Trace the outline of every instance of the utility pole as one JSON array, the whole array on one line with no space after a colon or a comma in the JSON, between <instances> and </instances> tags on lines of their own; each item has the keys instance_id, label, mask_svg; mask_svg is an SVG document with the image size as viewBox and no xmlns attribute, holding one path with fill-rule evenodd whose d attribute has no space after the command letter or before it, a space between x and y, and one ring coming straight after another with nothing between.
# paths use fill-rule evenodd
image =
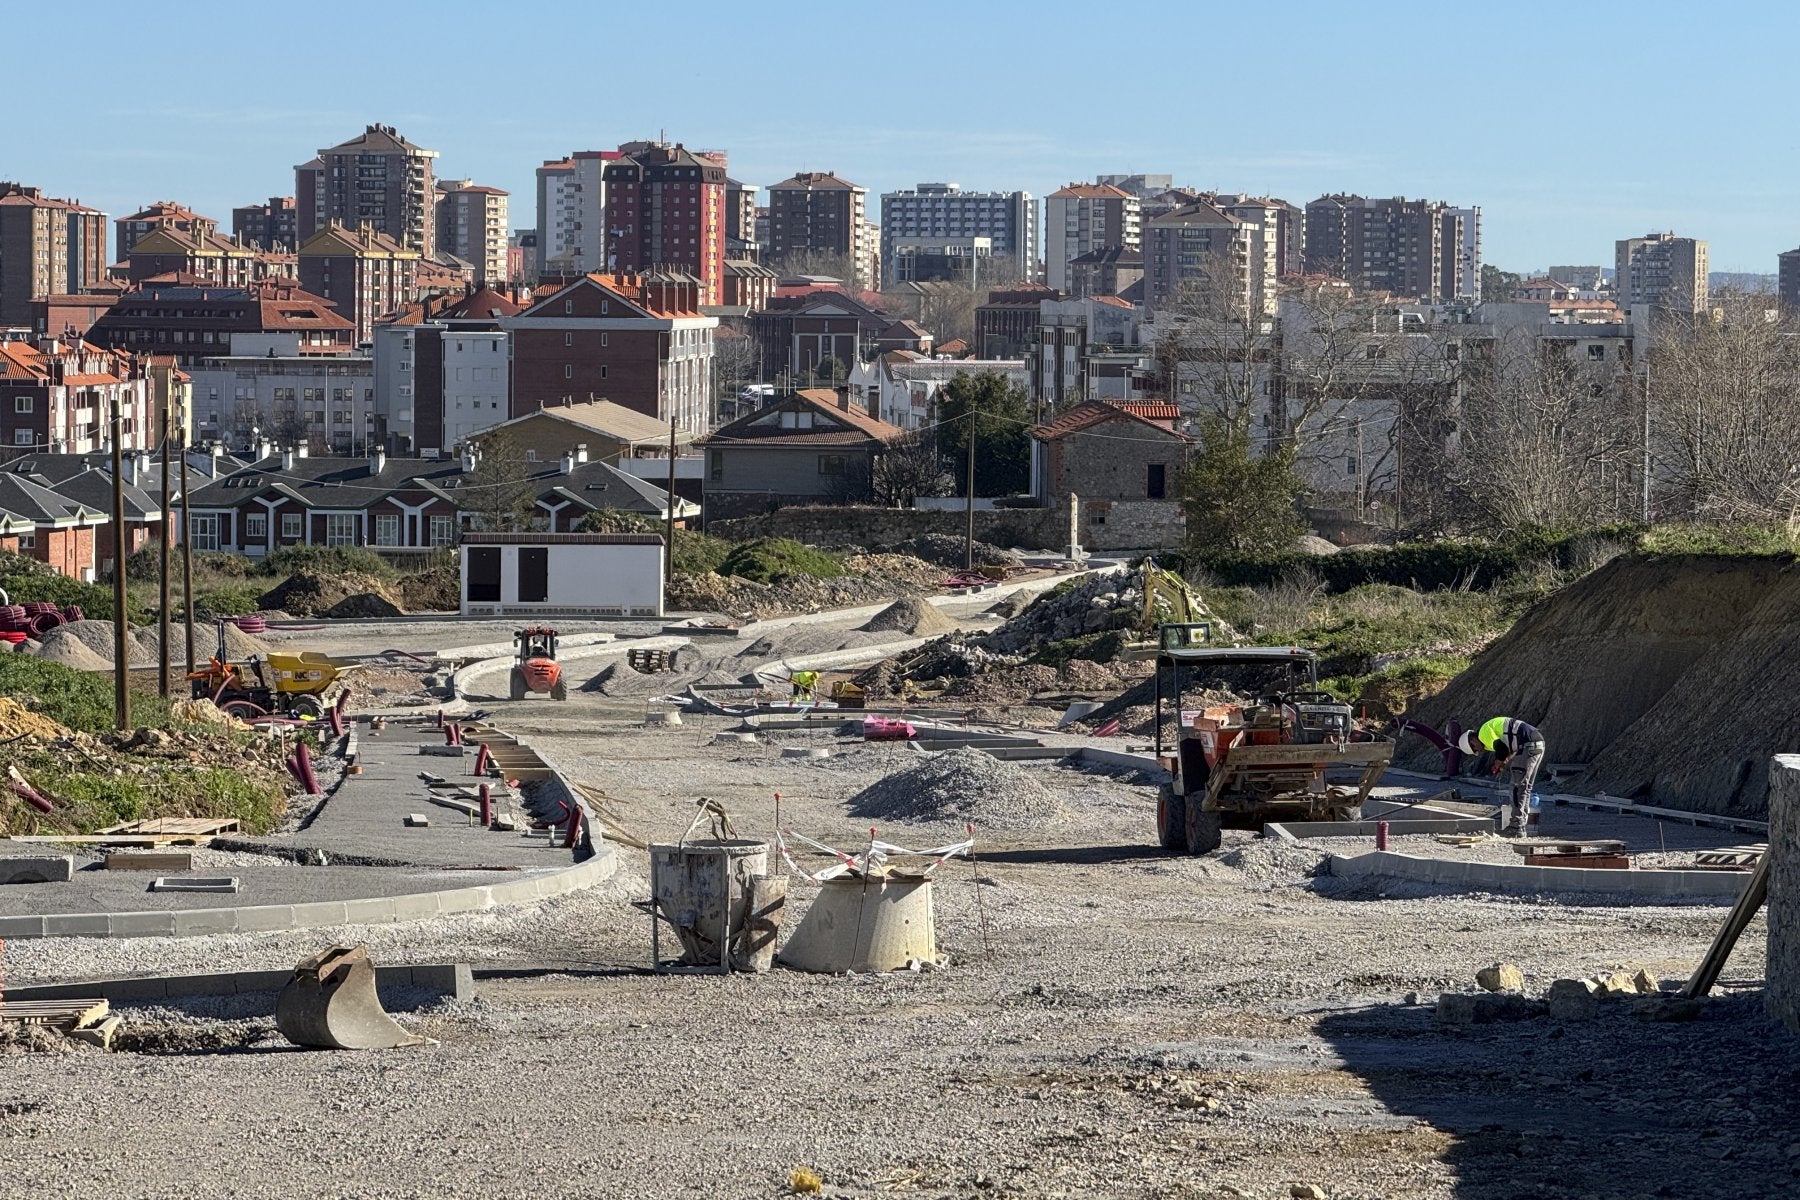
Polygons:
<instances>
[{"instance_id":1,"label":"utility pole","mask_svg":"<svg viewBox=\"0 0 1800 1200\"><path fill-rule=\"evenodd\" d=\"M676 469L676 450L677 422L672 418L670 422L670 431L668 452L669 456L665 510L666 514L665 581L672 581L675 534L675 512L677 501L675 493Z\"/></svg>"},{"instance_id":2,"label":"utility pole","mask_svg":"<svg viewBox=\"0 0 1800 1200\"><path fill-rule=\"evenodd\" d=\"M1647 526L1651 521L1651 374L1652 358L1651 347L1646 346L1643 393L1644 397L1641 498L1641 520Z\"/></svg>"},{"instance_id":3,"label":"utility pole","mask_svg":"<svg viewBox=\"0 0 1800 1200\"><path fill-rule=\"evenodd\" d=\"M127 616L126 612L127 594L125 570L125 538L122 478L122 422L118 399L115 393L110 405L111 467L111 517L113 538L114 660L115 728L122 731L131 728L128 676L129 670Z\"/></svg>"},{"instance_id":4,"label":"utility pole","mask_svg":"<svg viewBox=\"0 0 1800 1200\"><path fill-rule=\"evenodd\" d=\"M974 571L973 553L975 497L975 453L977 413L972 404L964 416L970 422L966 431L967 445L966 474L966 494L965 571Z\"/></svg>"},{"instance_id":5,"label":"utility pole","mask_svg":"<svg viewBox=\"0 0 1800 1200\"><path fill-rule=\"evenodd\" d=\"M186 433L186 415L184 407L178 411L177 425L181 432L182 450L180 460L180 524L179 535L182 554L182 590L185 632L185 658L187 673L195 671L195 639L192 584L191 529L189 511L189 480Z\"/></svg>"},{"instance_id":6,"label":"utility pole","mask_svg":"<svg viewBox=\"0 0 1800 1200\"><path fill-rule=\"evenodd\" d=\"M170 566L170 426L169 396L165 394L161 412L161 509L159 559L159 695L166 700L170 694L170 615L171 593ZM168 393L174 391L171 377Z\"/></svg>"}]
</instances>

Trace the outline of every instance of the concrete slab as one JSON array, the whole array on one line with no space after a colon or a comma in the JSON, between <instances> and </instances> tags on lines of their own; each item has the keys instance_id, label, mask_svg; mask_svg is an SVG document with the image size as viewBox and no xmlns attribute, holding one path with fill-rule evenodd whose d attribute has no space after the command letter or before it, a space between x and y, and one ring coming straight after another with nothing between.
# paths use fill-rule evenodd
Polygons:
<instances>
[{"instance_id":1,"label":"concrete slab","mask_svg":"<svg viewBox=\"0 0 1800 1200\"><path fill-rule=\"evenodd\" d=\"M74 857L70 855L30 855L0 858L0 884L17 884L66 882L74 876Z\"/></svg>"},{"instance_id":2,"label":"concrete slab","mask_svg":"<svg viewBox=\"0 0 1800 1200\"><path fill-rule=\"evenodd\" d=\"M1714 903L1731 903L1741 891L1747 877L1742 874L1706 871L1609 870L1528 866L1415 856L1389 851L1373 851L1353 856L1332 854L1328 859L1332 876L1347 878L1383 877L1472 890L1525 894L1549 893L1605 895L1636 899L1644 903L1662 903L1677 900L1697 900Z\"/></svg>"}]
</instances>

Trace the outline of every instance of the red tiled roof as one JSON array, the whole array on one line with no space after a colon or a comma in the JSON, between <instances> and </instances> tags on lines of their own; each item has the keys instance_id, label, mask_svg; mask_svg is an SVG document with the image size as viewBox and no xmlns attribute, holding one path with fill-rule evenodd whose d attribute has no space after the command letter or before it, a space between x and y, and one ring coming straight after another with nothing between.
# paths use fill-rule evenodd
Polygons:
<instances>
[{"instance_id":1,"label":"red tiled roof","mask_svg":"<svg viewBox=\"0 0 1800 1200\"><path fill-rule=\"evenodd\" d=\"M1041 441L1055 441L1111 421L1124 420L1146 425L1172 437L1186 440L1186 436L1175 431L1157 420L1140 414L1126 405L1132 402L1118 403L1089 400L1079 404L1049 423L1035 427L1031 432L1033 437ZM1176 410L1171 418L1180 415ZM1160 406L1172 409L1173 405Z\"/></svg>"},{"instance_id":2,"label":"red tiled roof","mask_svg":"<svg viewBox=\"0 0 1800 1200\"><path fill-rule=\"evenodd\" d=\"M525 306L517 303L490 287L482 287L474 292L455 299L437 312L436 316L447 319L483 319L516 315L524 310Z\"/></svg>"},{"instance_id":3,"label":"red tiled roof","mask_svg":"<svg viewBox=\"0 0 1800 1200\"><path fill-rule=\"evenodd\" d=\"M806 446L864 446L889 443L906 435L904 430L872 416L855 404L843 407L836 392L828 389L803 389L772 405L741 417L700 440L702 445L721 446L740 444ZM764 424L771 412L796 408L802 411L808 408L827 417L831 423L826 426L803 429Z\"/></svg>"},{"instance_id":4,"label":"red tiled roof","mask_svg":"<svg viewBox=\"0 0 1800 1200\"><path fill-rule=\"evenodd\" d=\"M1108 295L1091 297L1096 302L1126 309L1135 309L1135 305L1117 296Z\"/></svg>"},{"instance_id":5,"label":"red tiled roof","mask_svg":"<svg viewBox=\"0 0 1800 1200\"><path fill-rule=\"evenodd\" d=\"M1050 198L1088 198L1103 199L1130 198L1132 194L1113 185L1082 183L1072 183L1051 194Z\"/></svg>"}]
</instances>

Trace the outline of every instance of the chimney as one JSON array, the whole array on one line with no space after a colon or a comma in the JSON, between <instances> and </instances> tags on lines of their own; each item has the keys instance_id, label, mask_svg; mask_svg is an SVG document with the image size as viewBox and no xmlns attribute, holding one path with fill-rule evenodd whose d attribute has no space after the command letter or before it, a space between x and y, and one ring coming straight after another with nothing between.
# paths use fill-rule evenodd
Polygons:
<instances>
[{"instance_id":1,"label":"chimney","mask_svg":"<svg viewBox=\"0 0 1800 1200\"><path fill-rule=\"evenodd\" d=\"M274 443L269 439L265 437L259 439L257 445L257 453L258 461L271 457L274 452Z\"/></svg>"},{"instance_id":2,"label":"chimney","mask_svg":"<svg viewBox=\"0 0 1800 1200\"><path fill-rule=\"evenodd\" d=\"M837 398L838 406L841 411L848 412L852 411L852 402L849 390L846 386L837 389Z\"/></svg>"},{"instance_id":3,"label":"chimney","mask_svg":"<svg viewBox=\"0 0 1800 1200\"><path fill-rule=\"evenodd\" d=\"M585 443L581 443L576 446L575 456L577 464L586 464L589 460L589 456L588 445Z\"/></svg>"},{"instance_id":4,"label":"chimney","mask_svg":"<svg viewBox=\"0 0 1800 1200\"><path fill-rule=\"evenodd\" d=\"M292 448L282 450L281 458L282 462L282 470L285 472L290 472L294 469L296 458L296 451Z\"/></svg>"},{"instance_id":5,"label":"chimney","mask_svg":"<svg viewBox=\"0 0 1800 1200\"><path fill-rule=\"evenodd\" d=\"M128 477L131 482L136 485L141 485L147 482L151 459L151 455L146 451L138 451L132 455L131 461L132 465Z\"/></svg>"},{"instance_id":6,"label":"chimney","mask_svg":"<svg viewBox=\"0 0 1800 1200\"><path fill-rule=\"evenodd\" d=\"M297 446L295 453L298 459L306 459L309 455L309 447L306 443L302 443Z\"/></svg>"},{"instance_id":7,"label":"chimney","mask_svg":"<svg viewBox=\"0 0 1800 1200\"><path fill-rule=\"evenodd\" d=\"M376 447L371 450L368 457L369 465L369 472L371 476L378 475L385 469L387 458L385 448Z\"/></svg>"},{"instance_id":8,"label":"chimney","mask_svg":"<svg viewBox=\"0 0 1800 1200\"><path fill-rule=\"evenodd\" d=\"M561 466L561 473L566 476L573 473L577 460L575 452L571 451L567 451L562 455Z\"/></svg>"},{"instance_id":9,"label":"chimney","mask_svg":"<svg viewBox=\"0 0 1800 1200\"><path fill-rule=\"evenodd\" d=\"M461 469L464 474L472 473L475 469L478 458L478 449L475 443L469 442L464 444L461 450Z\"/></svg>"}]
</instances>

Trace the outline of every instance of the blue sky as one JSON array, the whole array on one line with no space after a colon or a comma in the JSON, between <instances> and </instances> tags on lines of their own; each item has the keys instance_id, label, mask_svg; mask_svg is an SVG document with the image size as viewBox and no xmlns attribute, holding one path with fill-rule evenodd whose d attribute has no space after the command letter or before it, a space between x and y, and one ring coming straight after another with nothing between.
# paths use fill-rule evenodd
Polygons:
<instances>
[{"instance_id":1,"label":"blue sky","mask_svg":"<svg viewBox=\"0 0 1800 1200\"><path fill-rule=\"evenodd\" d=\"M1330 190L1430 198L1483 207L1484 260L1512 269L1611 260L1613 239L1665 228L1710 240L1713 269L1773 272L1776 253L1800 244L1800 128L1783 96L1800 13L1777 0L1690 4L1509 1L1479 5L1104 3L1093 0L887 4L767 3L313 4L268 7L196 3L143 20L144 7L101 0L78 14L40 3L9 12L10 71L0 173L122 215L154 199L176 199L229 222L229 207L293 190L292 166L378 120L440 153L439 172L509 189L514 227L534 223L533 170L541 160L662 132L693 147L729 150L734 176L766 185L800 169L830 169L879 193L929 179L1042 194L1100 172L1165 171L1187 186L1266 192L1300 203Z\"/></svg>"}]
</instances>

